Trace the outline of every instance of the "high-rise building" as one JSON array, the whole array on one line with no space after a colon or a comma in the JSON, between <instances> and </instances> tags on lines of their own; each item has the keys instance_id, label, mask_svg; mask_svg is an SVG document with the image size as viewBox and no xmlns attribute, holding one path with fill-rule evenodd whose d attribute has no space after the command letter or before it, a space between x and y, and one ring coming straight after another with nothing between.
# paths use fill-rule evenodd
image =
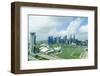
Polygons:
<instances>
[{"instance_id":1,"label":"high-rise building","mask_svg":"<svg viewBox=\"0 0 100 76\"><path fill-rule=\"evenodd\" d=\"M48 44L53 44L54 42L53 36L49 36L48 39Z\"/></svg>"},{"instance_id":2,"label":"high-rise building","mask_svg":"<svg viewBox=\"0 0 100 76\"><path fill-rule=\"evenodd\" d=\"M30 45L31 53L35 53L37 51L35 51L36 39L36 33L35 32L31 32L30 35Z\"/></svg>"},{"instance_id":3,"label":"high-rise building","mask_svg":"<svg viewBox=\"0 0 100 76\"><path fill-rule=\"evenodd\" d=\"M72 35L70 35L69 42L67 43L72 44Z\"/></svg>"},{"instance_id":4,"label":"high-rise building","mask_svg":"<svg viewBox=\"0 0 100 76\"><path fill-rule=\"evenodd\" d=\"M63 41L65 42L63 43L68 43L67 36L68 35L64 36Z\"/></svg>"},{"instance_id":5,"label":"high-rise building","mask_svg":"<svg viewBox=\"0 0 100 76\"><path fill-rule=\"evenodd\" d=\"M69 42L67 43L71 44L75 44L76 43L75 34L71 34L69 40Z\"/></svg>"},{"instance_id":6,"label":"high-rise building","mask_svg":"<svg viewBox=\"0 0 100 76\"><path fill-rule=\"evenodd\" d=\"M65 44L76 44L75 34L71 34L68 39L67 36L68 35L62 36L64 37L59 36L53 37L54 36L49 36L48 39L48 44L54 44L58 43Z\"/></svg>"},{"instance_id":7,"label":"high-rise building","mask_svg":"<svg viewBox=\"0 0 100 76\"><path fill-rule=\"evenodd\" d=\"M61 37L57 36L59 37L55 37L55 43L60 43L60 41Z\"/></svg>"},{"instance_id":8,"label":"high-rise building","mask_svg":"<svg viewBox=\"0 0 100 76\"><path fill-rule=\"evenodd\" d=\"M75 34L73 34L72 37L72 42L75 43L76 43Z\"/></svg>"},{"instance_id":9,"label":"high-rise building","mask_svg":"<svg viewBox=\"0 0 100 76\"><path fill-rule=\"evenodd\" d=\"M73 34L72 37L73 40L75 40L75 34Z\"/></svg>"}]
</instances>

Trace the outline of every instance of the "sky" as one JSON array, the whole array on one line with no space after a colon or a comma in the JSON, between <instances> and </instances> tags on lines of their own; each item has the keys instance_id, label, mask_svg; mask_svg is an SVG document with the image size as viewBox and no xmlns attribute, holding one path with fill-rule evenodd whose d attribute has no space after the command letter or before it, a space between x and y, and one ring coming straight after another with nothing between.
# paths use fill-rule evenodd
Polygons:
<instances>
[{"instance_id":1,"label":"sky","mask_svg":"<svg viewBox=\"0 0 100 76\"><path fill-rule=\"evenodd\" d=\"M66 35L69 36L72 34L75 34L76 38L80 40L87 40L88 38L88 17L71 16L50 16L34 15L29 15L29 25L28 23L29 27L29 38L30 36L30 32L36 32L36 39L39 40L47 40L48 38L48 36L52 36L57 37L55 36L60 36L62 37Z\"/></svg>"}]
</instances>

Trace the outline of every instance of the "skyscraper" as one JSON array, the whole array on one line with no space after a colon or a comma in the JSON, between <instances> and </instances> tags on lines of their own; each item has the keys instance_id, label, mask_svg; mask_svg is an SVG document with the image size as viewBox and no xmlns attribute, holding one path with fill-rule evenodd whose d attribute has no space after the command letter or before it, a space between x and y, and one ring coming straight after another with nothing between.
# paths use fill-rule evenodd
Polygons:
<instances>
[{"instance_id":1,"label":"skyscraper","mask_svg":"<svg viewBox=\"0 0 100 76\"><path fill-rule=\"evenodd\" d=\"M68 43L67 40L67 36L68 35L64 36L63 41L65 42L63 43Z\"/></svg>"},{"instance_id":2,"label":"skyscraper","mask_svg":"<svg viewBox=\"0 0 100 76\"><path fill-rule=\"evenodd\" d=\"M70 35L69 42L69 44L72 44L72 35Z\"/></svg>"},{"instance_id":3,"label":"skyscraper","mask_svg":"<svg viewBox=\"0 0 100 76\"><path fill-rule=\"evenodd\" d=\"M55 38L55 43L60 43L60 39L62 39L58 36L56 37Z\"/></svg>"},{"instance_id":4,"label":"skyscraper","mask_svg":"<svg viewBox=\"0 0 100 76\"><path fill-rule=\"evenodd\" d=\"M72 43L76 43L75 34L73 34L72 37Z\"/></svg>"},{"instance_id":5,"label":"skyscraper","mask_svg":"<svg viewBox=\"0 0 100 76\"><path fill-rule=\"evenodd\" d=\"M36 41L36 33L35 32L31 32L30 35L30 45L31 53L35 53L35 49Z\"/></svg>"},{"instance_id":6,"label":"skyscraper","mask_svg":"<svg viewBox=\"0 0 100 76\"><path fill-rule=\"evenodd\" d=\"M54 42L53 36L49 36L48 39L48 44L53 44Z\"/></svg>"}]
</instances>

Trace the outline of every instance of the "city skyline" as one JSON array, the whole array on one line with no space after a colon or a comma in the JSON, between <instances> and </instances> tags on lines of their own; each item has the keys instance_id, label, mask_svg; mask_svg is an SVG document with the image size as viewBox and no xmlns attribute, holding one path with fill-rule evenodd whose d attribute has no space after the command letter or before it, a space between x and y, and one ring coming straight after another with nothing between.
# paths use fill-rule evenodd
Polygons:
<instances>
[{"instance_id":1,"label":"city skyline","mask_svg":"<svg viewBox=\"0 0 100 76\"><path fill-rule=\"evenodd\" d=\"M66 35L69 36L72 34L75 34L76 38L80 40L88 40L88 18L86 17L70 16L35 16L31 15L33 16L29 16L29 33L32 32L36 32L37 38L37 40L47 40L48 38L48 36L52 36L57 37L55 36L60 36L62 37Z\"/></svg>"}]
</instances>

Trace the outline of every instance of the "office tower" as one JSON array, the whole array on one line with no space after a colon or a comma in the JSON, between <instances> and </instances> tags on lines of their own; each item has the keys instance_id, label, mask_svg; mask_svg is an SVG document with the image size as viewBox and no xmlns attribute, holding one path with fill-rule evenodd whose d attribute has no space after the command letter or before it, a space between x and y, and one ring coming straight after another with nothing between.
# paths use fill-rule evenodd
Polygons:
<instances>
[{"instance_id":1,"label":"office tower","mask_svg":"<svg viewBox=\"0 0 100 76\"><path fill-rule=\"evenodd\" d=\"M35 32L31 32L30 35L30 45L31 53L36 53L35 47L36 45L36 33Z\"/></svg>"},{"instance_id":2,"label":"office tower","mask_svg":"<svg viewBox=\"0 0 100 76\"><path fill-rule=\"evenodd\" d=\"M72 42L75 43L76 43L75 34L73 34L72 37Z\"/></svg>"},{"instance_id":3,"label":"office tower","mask_svg":"<svg viewBox=\"0 0 100 76\"><path fill-rule=\"evenodd\" d=\"M54 39L53 37L53 42L54 44L57 43L57 37L55 37Z\"/></svg>"},{"instance_id":4,"label":"office tower","mask_svg":"<svg viewBox=\"0 0 100 76\"><path fill-rule=\"evenodd\" d=\"M53 44L54 42L53 36L49 36L48 39L48 44Z\"/></svg>"},{"instance_id":5,"label":"office tower","mask_svg":"<svg viewBox=\"0 0 100 76\"><path fill-rule=\"evenodd\" d=\"M56 37L55 38L55 43L60 43L60 39L62 39L58 36Z\"/></svg>"},{"instance_id":6,"label":"office tower","mask_svg":"<svg viewBox=\"0 0 100 76\"><path fill-rule=\"evenodd\" d=\"M69 42L69 44L72 44L72 35L70 35Z\"/></svg>"},{"instance_id":7,"label":"office tower","mask_svg":"<svg viewBox=\"0 0 100 76\"><path fill-rule=\"evenodd\" d=\"M64 36L63 41L65 42L63 43L68 43L67 40L67 36L68 35Z\"/></svg>"},{"instance_id":8,"label":"office tower","mask_svg":"<svg viewBox=\"0 0 100 76\"><path fill-rule=\"evenodd\" d=\"M73 34L73 40L75 40L75 34Z\"/></svg>"}]
</instances>

